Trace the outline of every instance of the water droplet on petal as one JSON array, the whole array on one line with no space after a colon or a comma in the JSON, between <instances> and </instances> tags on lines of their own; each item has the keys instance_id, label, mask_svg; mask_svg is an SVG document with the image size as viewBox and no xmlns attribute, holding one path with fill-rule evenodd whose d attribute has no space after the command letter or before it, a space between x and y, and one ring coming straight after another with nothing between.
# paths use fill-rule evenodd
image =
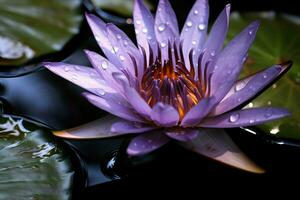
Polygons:
<instances>
[{"instance_id":1,"label":"water droplet on petal","mask_svg":"<svg viewBox=\"0 0 300 200\"><path fill-rule=\"evenodd\" d=\"M106 70L108 67L108 63L106 61L102 61L101 65L102 69Z\"/></svg>"},{"instance_id":2,"label":"water droplet on petal","mask_svg":"<svg viewBox=\"0 0 300 200\"><path fill-rule=\"evenodd\" d=\"M126 40L124 40L124 46L127 46L128 45L128 41Z\"/></svg>"},{"instance_id":3,"label":"water droplet on petal","mask_svg":"<svg viewBox=\"0 0 300 200\"><path fill-rule=\"evenodd\" d=\"M137 29L135 29L135 34L138 35L139 34L139 30Z\"/></svg>"},{"instance_id":4,"label":"water droplet on petal","mask_svg":"<svg viewBox=\"0 0 300 200\"><path fill-rule=\"evenodd\" d=\"M264 116L266 119L270 118L273 114L271 109L268 109L264 115Z\"/></svg>"},{"instance_id":5,"label":"water droplet on petal","mask_svg":"<svg viewBox=\"0 0 300 200\"><path fill-rule=\"evenodd\" d=\"M201 31L205 30L206 27L205 24L202 23L198 25L198 29Z\"/></svg>"},{"instance_id":6,"label":"water droplet on petal","mask_svg":"<svg viewBox=\"0 0 300 200\"><path fill-rule=\"evenodd\" d=\"M162 25L161 23L158 27L158 31L160 32L163 32L165 30L166 26L163 22Z\"/></svg>"},{"instance_id":7,"label":"water droplet on petal","mask_svg":"<svg viewBox=\"0 0 300 200\"><path fill-rule=\"evenodd\" d=\"M119 41L121 38L122 38L120 34L116 34L118 35L116 36Z\"/></svg>"},{"instance_id":8,"label":"water droplet on petal","mask_svg":"<svg viewBox=\"0 0 300 200\"><path fill-rule=\"evenodd\" d=\"M263 78L266 79L268 77L267 74L263 74Z\"/></svg>"},{"instance_id":9,"label":"water droplet on petal","mask_svg":"<svg viewBox=\"0 0 300 200\"><path fill-rule=\"evenodd\" d=\"M194 14L197 15L199 13L198 10L194 10Z\"/></svg>"},{"instance_id":10,"label":"water droplet on petal","mask_svg":"<svg viewBox=\"0 0 300 200\"><path fill-rule=\"evenodd\" d=\"M147 28L143 28L142 31L144 34L148 32Z\"/></svg>"},{"instance_id":11,"label":"water droplet on petal","mask_svg":"<svg viewBox=\"0 0 300 200\"><path fill-rule=\"evenodd\" d=\"M136 20L136 24L139 25L141 24L141 21L140 20Z\"/></svg>"},{"instance_id":12,"label":"water droplet on petal","mask_svg":"<svg viewBox=\"0 0 300 200\"><path fill-rule=\"evenodd\" d=\"M253 103L249 103L248 106L250 108L252 108L254 106Z\"/></svg>"},{"instance_id":13,"label":"water droplet on petal","mask_svg":"<svg viewBox=\"0 0 300 200\"><path fill-rule=\"evenodd\" d=\"M119 57L121 61L124 61L125 59L126 58L122 55L119 56Z\"/></svg>"},{"instance_id":14,"label":"water droplet on petal","mask_svg":"<svg viewBox=\"0 0 300 200\"><path fill-rule=\"evenodd\" d=\"M270 132L272 134L276 134L280 131L278 127L275 127L271 129Z\"/></svg>"},{"instance_id":15,"label":"water droplet on petal","mask_svg":"<svg viewBox=\"0 0 300 200\"><path fill-rule=\"evenodd\" d=\"M147 37L148 40L152 40L152 37L150 36Z\"/></svg>"},{"instance_id":16,"label":"water droplet on petal","mask_svg":"<svg viewBox=\"0 0 300 200\"><path fill-rule=\"evenodd\" d=\"M229 120L230 122L234 123L238 121L240 116L239 113L235 113L235 114L230 115Z\"/></svg>"},{"instance_id":17,"label":"water droplet on petal","mask_svg":"<svg viewBox=\"0 0 300 200\"><path fill-rule=\"evenodd\" d=\"M196 45L196 41L194 39L192 42L193 45Z\"/></svg>"},{"instance_id":18,"label":"water droplet on petal","mask_svg":"<svg viewBox=\"0 0 300 200\"><path fill-rule=\"evenodd\" d=\"M255 122L252 118L250 121L249 119L249 123L252 124Z\"/></svg>"},{"instance_id":19,"label":"water droplet on petal","mask_svg":"<svg viewBox=\"0 0 300 200\"><path fill-rule=\"evenodd\" d=\"M166 47L166 43L165 42L161 42L160 45L162 48Z\"/></svg>"},{"instance_id":20,"label":"water droplet on petal","mask_svg":"<svg viewBox=\"0 0 300 200\"><path fill-rule=\"evenodd\" d=\"M235 87L235 90L236 92L239 91L245 87L246 83L245 81L241 81L237 83Z\"/></svg>"},{"instance_id":21,"label":"water droplet on petal","mask_svg":"<svg viewBox=\"0 0 300 200\"><path fill-rule=\"evenodd\" d=\"M192 27L192 22L190 21L187 22L187 27Z\"/></svg>"},{"instance_id":22,"label":"water droplet on petal","mask_svg":"<svg viewBox=\"0 0 300 200\"><path fill-rule=\"evenodd\" d=\"M268 101L267 104L270 105L273 103L270 101Z\"/></svg>"},{"instance_id":23,"label":"water droplet on petal","mask_svg":"<svg viewBox=\"0 0 300 200\"><path fill-rule=\"evenodd\" d=\"M64 71L66 72L70 71L70 68L66 66L65 68L64 66Z\"/></svg>"},{"instance_id":24,"label":"water droplet on petal","mask_svg":"<svg viewBox=\"0 0 300 200\"><path fill-rule=\"evenodd\" d=\"M251 30L250 29L249 34L252 35L253 31Z\"/></svg>"},{"instance_id":25,"label":"water droplet on petal","mask_svg":"<svg viewBox=\"0 0 300 200\"><path fill-rule=\"evenodd\" d=\"M240 98L239 98L237 99L239 103L242 99Z\"/></svg>"},{"instance_id":26,"label":"water droplet on petal","mask_svg":"<svg viewBox=\"0 0 300 200\"><path fill-rule=\"evenodd\" d=\"M104 96L105 95L105 91L102 89L97 89L97 94L101 95L99 96Z\"/></svg>"},{"instance_id":27,"label":"water droplet on petal","mask_svg":"<svg viewBox=\"0 0 300 200\"><path fill-rule=\"evenodd\" d=\"M212 50L210 54L213 58L214 57L216 53L213 49L213 52Z\"/></svg>"}]
</instances>

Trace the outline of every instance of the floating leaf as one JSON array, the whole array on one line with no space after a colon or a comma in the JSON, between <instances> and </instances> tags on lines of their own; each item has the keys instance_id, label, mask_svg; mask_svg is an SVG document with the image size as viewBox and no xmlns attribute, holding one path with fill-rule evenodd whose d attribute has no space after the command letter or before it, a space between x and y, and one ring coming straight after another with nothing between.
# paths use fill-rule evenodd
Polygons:
<instances>
[{"instance_id":1,"label":"floating leaf","mask_svg":"<svg viewBox=\"0 0 300 200\"><path fill-rule=\"evenodd\" d=\"M52 199L70 199L71 195L71 190L73 175L73 171L71 167L69 158L57 144L51 135L42 131L32 124L26 124L20 119L14 119L10 117L0 117L0 178L0 199L17 199L21 200L30 199L42 200Z\"/></svg>"},{"instance_id":2,"label":"floating leaf","mask_svg":"<svg viewBox=\"0 0 300 200\"><path fill-rule=\"evenodd\" d=\"M93 4L98 8L101 8L110 11L114 12L123 16L131 17L132 16L134 0L92 0ZM145 2L149 5L150 5L146 0Z\"/></svg>"},{"instance_id":3,"label":"floating leaf","mask_svg":"<svg viewBox=\"0 0 300 200\"><path fill-rule=\"evenodd\" d=\"M280 81L279 81L271 87L249 104L248 107L269 106L283 107L288 109L292 114L291 116L281 120L265 124L259 127L267 133L275 135L279 137L294 139L300 139L300 108L299 104L300 96L300 19L299 17L282 14L277 14L273 12L261 12L259 13L247 13L241 14L237 13L233 13L231 17L229 36L231 38L243 28L252 21L256 20L260 20L261 24L254 43L250 50L245 66L243 76L248 75L276 63L281 63L288 60L292 60L294 64L288 73L282 77Z\"/></svg>"},{"instance_id":4,"label":"floating leaf","mask_svg":"<svg viewBox=\"0 0 300 200\"><path fill-rule=\"evenodd\" d=\"M31 0L0 0L0 65L17 65L22 64L33 58L46 54L61 50L65 44L69 41L72 36L79 32L79 27L82 20L80 12L81 0L66 0L62 1L58 0L45 1Z\"/></svg>"}]
</instances>

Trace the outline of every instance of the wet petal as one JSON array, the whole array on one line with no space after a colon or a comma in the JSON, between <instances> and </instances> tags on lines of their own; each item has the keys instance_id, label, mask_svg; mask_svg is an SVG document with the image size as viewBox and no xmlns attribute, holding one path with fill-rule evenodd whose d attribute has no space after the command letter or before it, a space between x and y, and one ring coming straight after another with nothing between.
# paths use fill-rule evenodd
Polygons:
<instances>
[{"instance_id":1,"label":"wet petal","mask_svg":"<svg viewBox=\"0 0 300 200\"><path fill-rule=\"evenodd\" d=\"M211 94L215 97L217 102L221 101L231 88L238 77L242 68L244 59L250 46L254 40L259 23L257 22L253 22L247 27L238 35L232 40L231 40L221 53L218 59L214 68L210 84L211 84Z\"/></svg>"},{"instance_id":2,"label":"wet petal","mask_svg":"<svg viewBox=\"0 0 300 200\"><path fill-rule=\"evenodd\" d=\"M179 37L179 31L177 19L173 9L172 8L169 1L167 0L160 0L159 3L156 14L155 19L155 33L158 43L158 44L162 51L162 59L164 60L168 60L168 43L173 44L173 43L178 41Z\"/></svg>"},{"instance_id":3,"label":"wet petal","mask_svg":"<svg viewBox=\"0 0 300 200\"><path fill-rule=\"evenodd\" d=\"M184 117L180 125L183 127L190 127L195 126L201 122L204 117L208 114L212 108L214 98L210 98L206 99L203 99L196 105L189 110Z\"/></svg>"},{"instance_id":4,"label":"wet petal","mask_svg":"<svg viewBox=\"0 0 300 200\"><path fill-rule=\"evenodd\" d=\"M83 93L83 94L87 99L88 101L97 107L110 113L114 115L127 120L139 122L143 122L145 121L142 117L135 113L134 109L126 102L123 97L117 94L115 94L107 93L100 97L89 93Z\"/></svg>"},{"instance_id":5,"label":"wet petal","mask_svg":"<svg viewBox=\"0 0 300 200\"><path fill-rule=\"evenodd\" d=\"M292 63L288 63L284 65L275 65L244 79L237 81L237 82L230 91L228 96L227 96L215 107L210 116L215 116L224 113L233 109L249 101L260 93L275 81L280 76L288 70L291 64Z\"/></svg>"},{"instance_id":6,"label":"wet petal","mask_svg":"<svg viewBox=\"0 0 300 200\"><path fill-rule=\"evenodd\" d=\"M270 121L282 118L287 116L291 114L285 109L279 108L266 107L262 107L260 108L254 108L235 111L224 114L217 116L205 119L199 125L199 127L225 128L229 128L245 126L252 126L264 123Z\"/></svg>"},{"instance_id":7,"label":"wet petal","mask_svg":"<svg viewBox=\"0 0 300 200\"><path fill-rule=\"evenodd\" d=\"M207 28L208 27L209 9L208 0L197 0L194 5L189 14L186 20L180 36L180 41L182 41L182 45L184 56L184 61L188 62L189 58L189 52L193 49L199 50L202 49L203 44L206 38ZM189 63L187 63L186 62L186 66L189 66Z\"/></svg>"},{"instance_id":8,"label":"wet petal","mask_svg":"<svg viewBox=\"0 0 300 200\"><path fill-rule=\"evenodd\" d=\"M117 55L116 55L107 33L106 24L101 19L94 15L90 14L86 14L86 19L94 35L95 39L105 55L116 67L121 68L122 68L122 64L119 61L119 59Z\"/></svg>"},{"instance_id":9,"label":"wet petal","mask_svg":"<svg viewBox=\"0 0 300 200\"><path fill-rule=\"evenodd\" d=\"M156 57L157 53L157 43L154 28L154 19L151 13L147 7L144 4L142 0L135 0L133 15L134 20L134 24L136 32L136 36L138 44L141 47L145 50L147 58L147 61L149 61L150 53L149 47L152 51L154 53L154 57Z\"/></svg>"},{"instance_id":10,"label":"wet petal","mask_svg":"<svg viewBox=\"0 0 300 200\"><path fill-rule=\"evenodd\" d=\"M135 138L132 139L127 149L127 153L130 155L134 156L143 155L151 152L159 148L167 143L170 139L166 135L161 133L158 131L151 131L153 132L148 132L135 137Z\"/></svg>"},{"instance_id":11,"label":"wet petal","mask_svg":"<svg viewBox=\"0 0 300 200\"><path fill-rule=\"evenodd\" d=\"M186 142L184 141L189 141L194 139L198 136L199 132L197 129L181 129L177 130L166 130L165 134L171 138L176 140Z\"/></svg>"},{"instance_id":12,"label":"wet petal","mask_svg":"<svg viewBox=\"0 0 300 200\"><path fill-rule=\"evenodd\" d=\"M73 139L91 139L104 138L117 136L126 134L128 133L122 132L115 132L111 130L111 127L116 123L123 122L124 120L114 116L110 115L91 122L74 128L63 130L57 131L53 131L54 135L59 137Z\"/></svg>"},{"instance_id":13,"label":"wet petal","mask_svg":"<svg viewBox=\"0 0 300 200\"><path fill-rule=\"evenodd\" d=\"M168 127L176 126L179 120L179 114L176 109L172 106L159 102L153 106L151 113L151 118L154 122L156 124L159 126Z\"/></svg>"},{"instance_id":14,"label":"wet petal","mask_svg":"<svg viewBox=\"0 0 300 200\"><path fill-rule=\"evenodd\" d=\"M113 24L109 23L105 26L107 27L107 31L110 41L112 45L112 52L116 55L116 59L118 59L119 63L121 63L122 67L129 72L134 76L137 74L137 75L142 76L144 68L143 59L142 60L142 55L131 40L130 40L126 34Z\"/></svg>"},{"instance_id":15,"label":"wet petal","mask_svg":"<svg viewBox=\"0 0 300 200\"><path fill-rule=\"evenodd\" d=\"M117 122L112 125L111 130L111 131L119 133L141 133L152 130L159 128L145 123L143 123L127 121L124 120L124 121Z\"/></svg>"},{"instance_id":16,"label":"wet petal","mask_svg":"<svg viewBox=\"0 0 300 200\"><path fill-rule=\"evenodd\" d=\"M207 61L211 60L215 60L218 56L222 48L227 34L229 23L230 8L230 4L227 4L223 11L220 14L214 23L212 27L208 37L204 45L203 49L205 49L206 53L203 59L202 65L203 67ZM215 65L215 62L212 62L211 65ZM209 69L208 72L212 72Z\"/></svg>"},{"instance_id":17,"label":"wet petal","mask_svg":"<svg viewBox=\"0 0 300 200\"><path fill-rule=\"evenodd\" d=\"M150 119L151 108L150 107L140 95L134 88L130 87L125 87L125 94L127 98L128 101L135 110L140 114L145 117Z\"/></svg>"},{"instance_id":18,"label":"wet petal","mask_svg":"<svg viewBox=\"0 0 300 200\"><path fill-rule=\"evenodd\" d=\"M48 63L43 63L44 66L54 73L81 87L97 95L107 92L111 93L115 93L117 91L116 90L107 85L105 81L101 79L99 75L95 69L88 67L63 63L59 62L46 62Z\"/></svg>"},{"instance_id":19,"label":"wet petal","mask_svg":"<svg viewBox=\"0 0 300 200\"><path fill-rule=\"evenodd\" d=\"M119 84L113 77L112 73L118 73L123 74L120 70L111 63L105 58L98 54L98 53L87 50L85 50L85 52L89 60L92 65L97 71L103 79L104 80L112 86L115 90L124 92L123 91L123 88ZM126 80L125 76L124 75L124 80Z\"/></svg>"},{"instance_id":20,"label":"wet petal","mask_svg":"<svg viewBox=\"0 0 300 200\"><path fill-rule=\"evenodd\" d=\"M243 170L255 173L264 173L265 171L250 160L234 143L230 137L226 134L224 130L220 129L200 129L200 132L197 138L191 141L181 143L184 147L197 153L207 157L226 164Z\"/></svg>"}]
</instances>

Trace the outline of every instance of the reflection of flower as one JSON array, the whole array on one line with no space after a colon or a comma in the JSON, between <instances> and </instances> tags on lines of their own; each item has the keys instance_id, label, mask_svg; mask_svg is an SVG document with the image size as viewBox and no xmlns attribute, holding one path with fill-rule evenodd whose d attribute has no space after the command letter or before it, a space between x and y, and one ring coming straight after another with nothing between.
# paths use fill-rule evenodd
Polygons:
<instances>
[{"instance_id":1,"label":"reflection of flower","mask_svg":"<svg viewBox=\"0 0 300 200\"><path fill-rule=\"evenodd\" d=\"M58 136L73 138L101 138L130 133L135 134L142 133L132 139L127 150L129 155L141 155L152 151L164 145L172 139L176 140L185 147L204 155L229 164L252 171L259 172L259 169L242 154L222 129L215 129L255 125L286 116L288 111L278 108L253 108L240 110L236 109L248 102L288 69L288 65L275 65L249 77L237 81L249 48L254 39L258 26L258 22L253 22L222 49L225 37L228 29L230 5L226 6L214 23L207 38L206 36L208 19L208 0L198 0L192 9L180 35L175 14L167 0L160 0L156 14L155 19L140 0L136 0L134 7L134 22L139 50L122 31L112 24L106 24L94 15L86 15L87 20L99 45L108 59L94 52L86 51L87 56L94 68L78 66L62 63L45 63L46 67L55 73L88 90L84 95L91 103L117 117L110 116L83 126L65 131L55 132Z\"/></svg>"}]
</instances>

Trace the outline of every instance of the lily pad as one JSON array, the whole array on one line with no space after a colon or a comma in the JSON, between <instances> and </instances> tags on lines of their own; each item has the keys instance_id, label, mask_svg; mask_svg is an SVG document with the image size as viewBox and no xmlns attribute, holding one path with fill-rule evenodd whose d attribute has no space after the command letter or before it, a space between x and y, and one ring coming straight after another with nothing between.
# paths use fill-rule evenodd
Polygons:
<instances>
[{"instance_id":1,"label":"lily pad","mask_svg":"<svg viewBox=\"0 0 300 200\"><path fill-rule=\"evenodd\" d=\"M94 5L98 8L104 9L110 11L111 11L120 15L128 17L131 17L133 12L133 8L134 0L91 0ZM151 8L151 4L147 1L145 1L147 5Z\"/></svg>"},{"instance_id":2,"label":"lily pad","mask_svg":"<svg viewBox=\"0 0 300 200\"><path fill-rule=\"evenodd\" d=\"M79 32L79 28L82 20L82 16L80 11L81 5L81 0L53 0L49 1L29 0L0 0L0 66L6 65L20 65L36 57L61 50L71 37Z\"/></svg>"},{"instance_id":3,"label":"lily pad","mask_svg":"<svg viewBox=\"0 0 300 200\"><path fill-rule=\"evenodd\" d=\"M241 14L237 13L232 13L229 34L229 38L231 38L244 28L250 21L259 20L261 24L254 43L251 48L242 75L245 76L277 63L281 63L289 60L293 60L293 65L289 72L285 75L275 84L254 100L247 107L272 106L287 108L291 113L291 116L284 119L269 123L259 126L264 132L278 137L292 139L300 139L300 108L299 104L300 96L300 17L293 16L285 14L278 14L274 12L261 12L259 13L245 13Z\"/></svg>"},{"instance_id":4,"label":"lily pad","mask_svg":"<svg viewBox=\"0 0 300 200\"><path fill-rule=\"evenodd\" d=\"M44 132L36 126L30 123L24 123L22 119L18 119L9 117L0 117L0 124L0 199L15 199L24 200L31 199L40 200L49 199L54 200L59 199L70 199L71 195L72 183L74 171L73 171L70 163L70 159L64 151L57 144L51 135Z\"/></svg>"}]
</instances>

